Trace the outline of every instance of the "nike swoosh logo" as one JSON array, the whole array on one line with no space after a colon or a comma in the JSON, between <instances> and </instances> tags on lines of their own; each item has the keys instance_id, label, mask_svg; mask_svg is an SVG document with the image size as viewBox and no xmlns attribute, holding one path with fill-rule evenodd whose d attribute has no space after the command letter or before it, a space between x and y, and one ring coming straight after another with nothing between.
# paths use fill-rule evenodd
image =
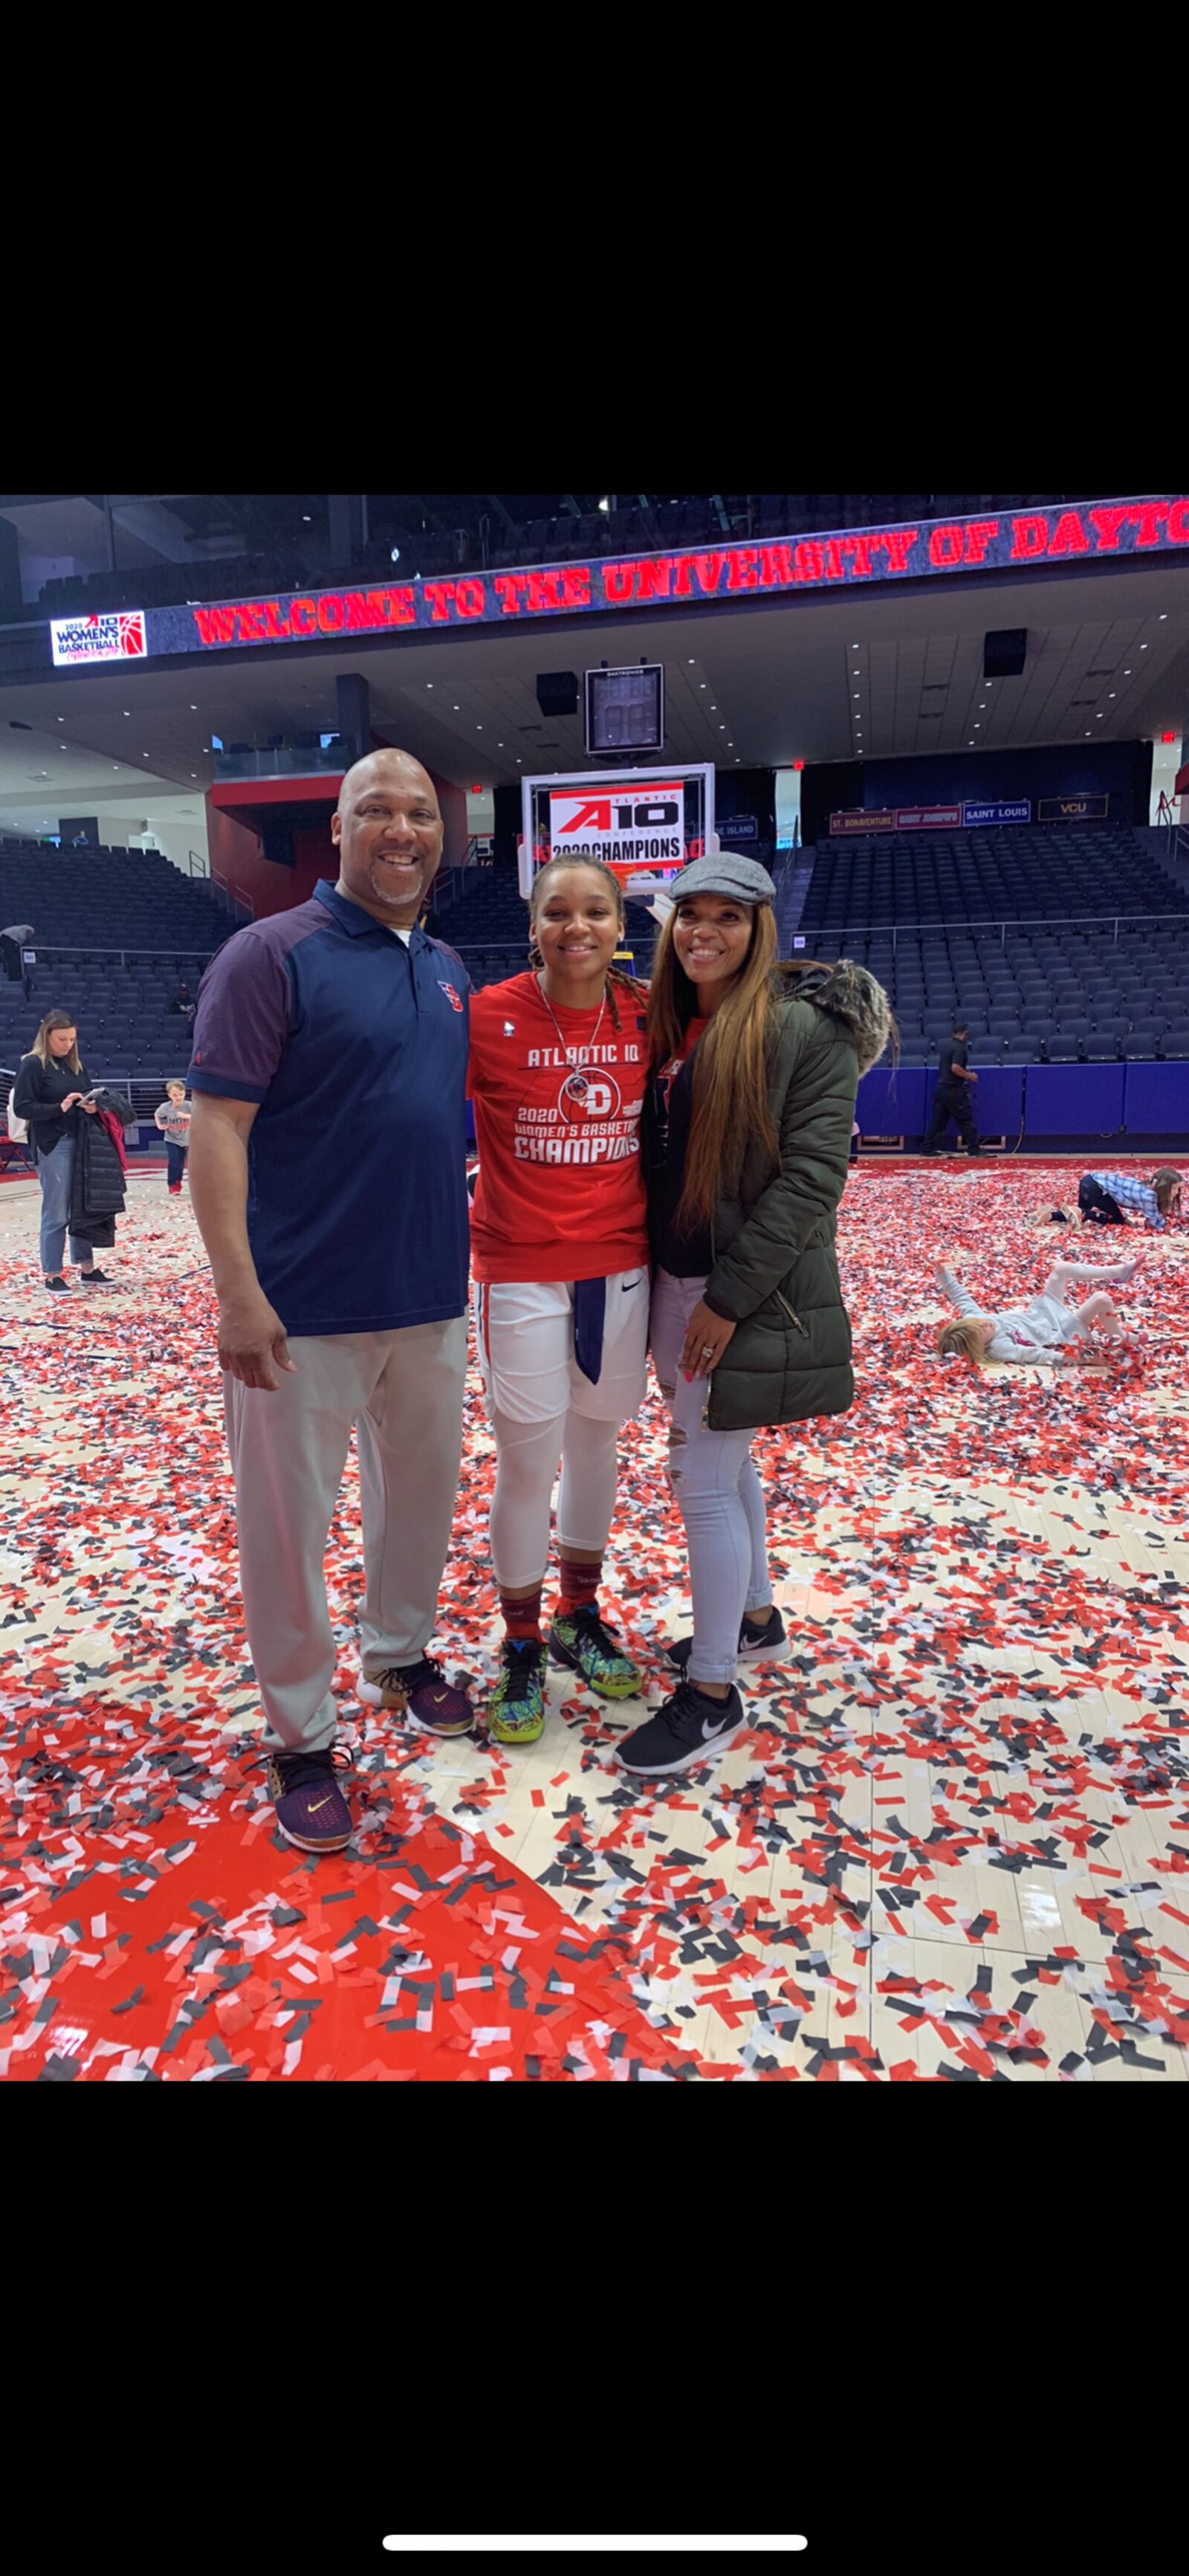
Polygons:
<instances>
[{"instance_id":1,"label":"nike swoosh logo","mask_svg":"<svg viewBox=\"0 0 1189 2576\"><path fill-rule=\"evenodd\" d=\"M329 1797L324 1797L323 1799L311 1805L308 1811L311 1814L318 1812L324 1806L329 1802Z\"/></svg>"},{"instance_id":2,"label":"nike swoosh logo","mask_svg":"<svg viewBox=\"0 0 1189 2576\"><path fill-rule=\"evenodd\" d=\"M724 1719L716 1724L708 1719L703 1721L702 1733L704 1741L714 1740L721 1731L721 1726L725 1722L727 1712L724 1712Z\"/></svg>"},{"instance_id":3,"label":"nike swoosh logo","mask_svg":"<svg viewBox=\"0 0 1189 2576\"><path fill-rule=\"evenodd\" d=\"M629 1293L640 1285L642 1281L642 1273L636 1279L625 1282L621 1282L622 1293Z\"/></svg>"},{"instance_id":4,"label":"nike swoosh logo","mask_svg":"<svg viewBox=\"0 0 1189 2576\"><path fill-rule=\"evenodd\" d=\"M447 1694L444 1692L437 1692L432 1695L436 1704L442 1704L446 1700Z\"/></svg>"}]
</instances>

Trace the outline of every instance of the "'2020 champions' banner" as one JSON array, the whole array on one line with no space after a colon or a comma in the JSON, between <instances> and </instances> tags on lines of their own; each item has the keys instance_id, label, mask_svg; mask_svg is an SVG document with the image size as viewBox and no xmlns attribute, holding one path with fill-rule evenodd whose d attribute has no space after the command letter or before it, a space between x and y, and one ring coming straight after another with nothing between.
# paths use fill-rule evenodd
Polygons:
<instances>
[{"instance_id":1,"label":"'2020 champions' banner","mask_svg":"<svg viewBox=\"0 0 1189 2576\"><path fill-rule=\"evenodd\" d=\"M549 831L552 857L596 858L609 867L627 892L648 890L676 873L695 852L692 842L687 853L685 833L685 785L681 782L631 782L551 791L549 797Z\"/></svg>"}]
</instances>

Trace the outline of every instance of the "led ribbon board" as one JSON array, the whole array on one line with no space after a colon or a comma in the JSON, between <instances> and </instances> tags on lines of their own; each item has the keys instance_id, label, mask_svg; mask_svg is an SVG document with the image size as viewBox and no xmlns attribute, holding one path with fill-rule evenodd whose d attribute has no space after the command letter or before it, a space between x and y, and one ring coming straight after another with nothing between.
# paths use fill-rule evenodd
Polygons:
<instances>
[{"instance_id":1,"label":"led ribbon board","mask_svg":"<svg viewBox=\"0 0 1189 2576\"><path fill-rule=\"evenodd\" d=\"M697 606L701 602L993 571L1009 574L1038 567L1166 553L1189 546L1189 497L1122 501L814 535L443 578L148 610L147 653L155 657L444 628L465 629L598 612Z\"/></svg>"}]
</instances>

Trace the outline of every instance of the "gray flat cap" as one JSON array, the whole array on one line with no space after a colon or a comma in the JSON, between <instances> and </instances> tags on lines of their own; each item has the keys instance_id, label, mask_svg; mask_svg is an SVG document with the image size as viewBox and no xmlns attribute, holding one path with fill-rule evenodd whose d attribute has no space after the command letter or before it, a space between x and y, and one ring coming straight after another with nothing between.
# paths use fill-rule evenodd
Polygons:
<instances>
[{"instance_id":1,"label":"gray flat cap","mask_svg":"<svg viewBox=\"0 0 1189 2576\"><path fill-rule=\"evenodd\" d=\"M728 851L722 851L694 861L669 882L666 891L676 903L688 897L716 894L747 904L774 903L776 888L769 874L756 860Z\"/></svg>"}]
</instances>

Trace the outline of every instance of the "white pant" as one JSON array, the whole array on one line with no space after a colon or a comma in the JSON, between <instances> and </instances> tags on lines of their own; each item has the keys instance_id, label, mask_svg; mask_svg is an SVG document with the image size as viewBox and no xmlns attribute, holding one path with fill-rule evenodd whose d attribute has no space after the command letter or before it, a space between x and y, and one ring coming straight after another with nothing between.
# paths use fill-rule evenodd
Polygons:
<instances>
[{"instance_id":1,"label":"white pant","mask_svg":"<svg viewBox=\"0 0 1189 2576\"><path fill-rule=\"evenodd\" d=\"M539 1423L573 1412L594 1420L622 1423L636 1414L645 1392L648 1336L649 1274L647 1264L607 1278L601 1373L594 1385L579 1369L574 1350L573 1283L475 1284L473 1298L477 1348L487 1404L508 1419Z\"/></svg>"},{"instance_id":2,"label":"white pant","mask_svg":"<svg viewBox=\"0 0 1189 2576\"><path fill-rule=\"evenodd\" d=\"M1056 1263L1041 1292L1042 1297L1051 1298L1068 1309L1068 1290L1075 1286L1092 1286L1097 1292L1072 1312L1077 1329L1084 1330L1087 1323L1097 1322L1113 1302L1101 1292L1102 1282L1119 1283L1132 1273L1133 1263L1124 1260L1114 1264L1086 1264L1062 1261Z\"/></svg>"},{"instance_id":3,"label":"white pant","mask_svg":"<svg viewBox=\"0 0 1189 2576\"><path fill-rule=\"evenodd\" d=\"M583 1376L574 1357L573 1288L565 1283L475 1286L476 1334L488 1416L496 1437L497 1471L489 1526L497 1583L520 1592L543 1577L548 1557L552 1491L561 1464L557 1512L557 1542L595 1558L605 1551L614 1510L619 1428L637 1412L645 1390L649 1291L646 1267L607 1279L602 1368L596 1385Z\"/></svg>"},{"instance_id":4,"label":"white pant","mask_svg":"<svg viewBox=\"0 0 1189 2576\"><path fill-rule=\"evenodd\" d=\"M354 1425L358 1444L366 1594L360 1625L365 1674L416 1661L430 1641L458 1489L466 1360L466 1318L384 1332L289 1339L295 1373L281 1372L277 1390L248 1389L230 1376L224 1380L226 1428L235 1482L241 1585L248 1639L266 1719L266 1743L282 1749L325 1750L335 1739L337 1716L331 1688L336 1656L324 1581L324 1552Z\"/></svg>"}]
</instances>

